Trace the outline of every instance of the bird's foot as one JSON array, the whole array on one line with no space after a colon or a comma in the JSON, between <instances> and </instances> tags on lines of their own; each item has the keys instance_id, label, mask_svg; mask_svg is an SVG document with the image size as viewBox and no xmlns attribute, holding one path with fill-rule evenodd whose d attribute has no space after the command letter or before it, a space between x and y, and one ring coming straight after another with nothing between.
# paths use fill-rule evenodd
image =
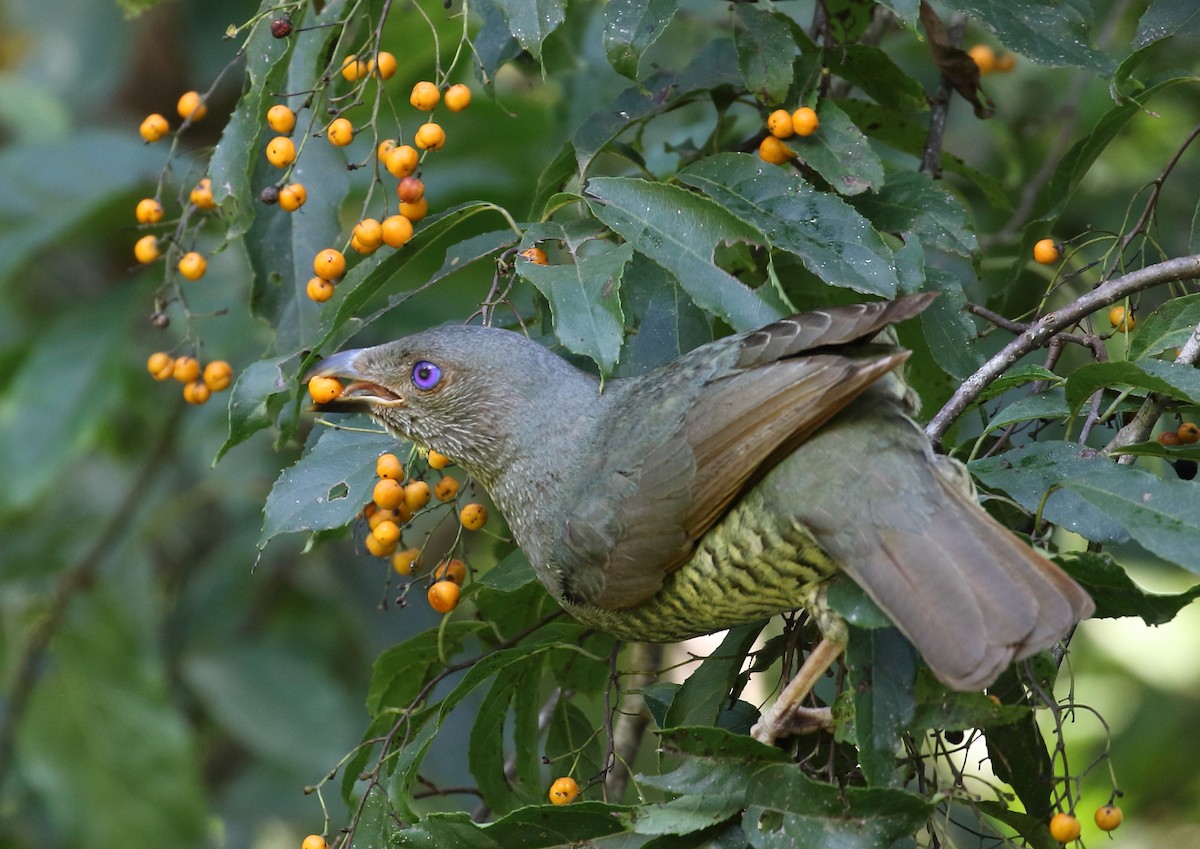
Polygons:
<instances>
[{"instance_id":1,"label":"bird's foot","mask_svg":"<svg viewBox=\"0 0 1200 849\"><path fill-rule=\"evenodd\" d=\"M835 726L831 710L827 707L821 708L806 707L794 703L783 706L778 702L765 712L760 719L751 729L751 735L757 740L767 745L773 745L779 738L825 730L832 730Z\"/></svg>"}]
</instances>

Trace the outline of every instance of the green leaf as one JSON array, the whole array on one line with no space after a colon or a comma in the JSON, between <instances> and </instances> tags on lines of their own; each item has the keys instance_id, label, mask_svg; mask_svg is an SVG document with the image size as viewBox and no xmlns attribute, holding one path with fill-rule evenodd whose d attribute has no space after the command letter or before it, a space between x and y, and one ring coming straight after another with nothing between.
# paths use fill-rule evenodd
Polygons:
<instances>
[{"instance_id":1,"label":"green leaf","mask_svg":"<svg viewBox=\"0 0 1200 849\"><path fill-rule=\"evenodd\" d=\"M501 592L511 592L538 580L525 554L520 549L516 549L484 574L480 579L480 583Z\"/></svg>"},{"instance_id":2,"label":"green leaf","mask_svg":"<svg viewBox=\"0 0 1200 849\"><path fill-rule=\"evenodd\" d=\"M633 245L625 244L620 246L608 245L599 251L576 255L574 263L559 263L544 267L519 258L516 264L521 275L530 281L549 302L554 322L555 333L569 351L592 358L603 375L611 374L619 356L624 336L624 317L621 306L620 283L624 269L633 257Z\"/></svg>"},{"instance_id":3,"label":"green leaf","mask_svg":"<svg viewBox=\"0 0 1200 849\"><path fill-rule=\"evenodd\" d=\"M734 31L739 67L746 87L761 104L769 106L784 102L792 81L792 62L798 51L787 19L780 14L767 11L750 4L734 4L733 10L741 26Z\"/></svg>"},{"instance_id":4,"label":"green leaf","mask_svg":"<svg viewBox=\"0 0 1200 849\"><path fill-rule=\"evenodd\" d=\"M1064 420L1070 415L1062 388L1053 388L1041 392L1023 397L1006 406L995 416L989 419L984 434L989 433L1003 427L1020 422L1034 420Z\"/></svg>"},{"instance_id":5,"label":"green leaf","mask_svg":"<svg viewBox=\"0 0 1200 849\"><path fill-rule=\"evenodd\" d=\"M742 810L744 802L740 795L735 793L718 794L688 794L661 804L646 805L640 808L632 818L632 826L637 833L650 835L682 835L701 831L726 821Z\"/></svg>"},{"instance_id":6,"label":"green leaf","mask_svg":"<svg viewBox=\"0 0 1200 849\"><path fill-rule=\"evenodd\" d=\"M1128 358L1132 360L1138 360L1167 352L1173 355L1175 350L1183 346L1200 323L1200 292L1170 299L1146 316L1140 318L1135 332L1130 340Z\"/></svg>"},{"instance_id":7,"label":"green leaf","mask_svg":"<svg viewBox=\"0 0 1200 849\"><path fill-rule=\"evenodd\" d=\"M1013 787L1029 815L1039 820L1048 820L1051 812L1050 795L1055 783L1052 764L1040 727L1032 710L1017 721L983 727L992 769L999 778ZM1027 701L1024 688L1014 668L1009 667L989 689L990 694L997 695L1002 703L1024 705Z\"/></svg>"},{"instance_id":8,"label":"green leaf","mask_svg":"<svg viewBox=\"0 0 1200 849\"><path fill-rule=\"evenodd\" d=\"M485 801L498 814L507 813L519 804L532 802L537 786L540 762L537 753L538 686L543 657L539 655L529 664L512 667L499 673L476 711L471 728L468 749L468 761L471 772ZM510 708L515 718L513 779L509 778L504 752L505 724Z\"/></svg>"},{"instance_id":9,"label":"green leaf","mask_svg":"<svg viewBox=\"0 0 1200 849\"><path fill-rule=\"evenodd\" d=\"M1033 711L1029 706L1022 704L1010 704L998 705L982 692L959 692L947 689L926 668L918 671L914 692L916 706L909 730L956 729L981 728L987 726L998 726L1023 720Z\"/></svg>"},{"instance_id":10,"label":"green leaf","mask_svg":"<svg viewBox=\"0 0 1200 849\"><path fill-rule=\"evenodd\" d=\"M957 196L946 190L923 173L893 170L888 173L885 184L878 191L860 195L850 200L851 205L871 221L877 230L899 235L909 230L919 236L924 247L968 258L980 250L970 215Z\"/></svg>"},{"instance_id":11,"label":"green leaf","mask_svg":"<svg viewBox=\"0 0 1200 849\"><path fill-rule=\"evenodd\" d=\"M543 169L539 175L531 208L540 219L545 219L553 210L556 200L568 184L577 173L577 160L574 146L569 140L554 158Z\"/></svg>"},{"instance_id":12,"label":"green leaf","mask_svg":"<svg viewBox=\"0 0 1200 849\"><path fill-rule=\"evenodd\" d=\"M810 272L830 284L885 297L894 297L898 286L893 254L867 220L837 196L818 191L797 176L748 154L717 154L688 167L678 175L681 182L698 188L726 209L764 234L772 246L798 256ZM682 285L688 286L688 276L679 274Z\"/></svg>"},{"instance_id":13,"label":"green leaf","mask_svg":"<svg viewBox=\"0 0 1200 849\"><path fill-rule=\"evenodd\" d=\"M781 317L782 311L771 306L760 295L715 265L713 256L719 244L740 241L761 243L762 237L754 228L737 219L716 203L675 186L629 178L594 178L588 182L589 205L596 216L637 250L671 271L695 302L737 330L749 330Z\"/></svg>"},{"instance_id":14,"label":"green leaf","mask_svg":"<svg viewBox=\"0 0 1200 849\"><path fill-rule=\"evenodd\" d=\"M1152 0L1139 20L1137 31L1133 39L1132 46L1137 50L1162 39L1175 36L1200 36L1200 8L1191 0Z\"/></svg>"},{"instance_id":15,"label":"green leaf","mask_svg":"<svg viewBox=\"0 0 1200 849\"><path fill-rule=\"evenodd\" d=\"M1011 369L999 378L988 385L986 389L980 393L979 400L984 401L996 397L1013 388L1037 381L1047 381L1056 387L1061 387L1066 383L1064 378L1038 364L1024 364Z\"/></svg>"},{"instance_id":16,"label":"green leaf","mask_svg":"<svg viewBox=\"0 0 1200 849\"><path fill-rule=\"evenodd\" d=\"M1042 64L1054 67L1073 66L1088 69L1101 74L1110 74L1116 65L1111 59L1088 45L1089 7L1070 2L1048 2L1044 0L948 0L947 5L967 13L991 31L1006 48Z\"/></svg>"},{"instance_id":17,"label":"green leaf","mask_svg":"<svg viewBox=\"0 0 1200 849\"><path fill-rule=\"evenodd\" d=\"M900 68L888 54L879 48L861 44L841 45L838 50L828 51L822 55L832 73L852 83L878 103L909 114L917 114L929 110L929 102L923 86ZM914 1L913 10L915 19L916 5Z\"/></svg>"},{"instance_id":18,"label":"green leaf","mask_svg":"<svg viewBox=\"0 0 1200 849\"><path fill-rule=\"evenodd\" d=\"M789 145L803 162L814 170L840 194L855 195L882 187L884 180L883 165L864 134L832 100L822 100L817 109L820 125L818 131L807 137L794 137L789 140Z\"/></svg>"},{"instance_id":19,"label":"green leaf","mask_svg":"<svg viewBox=\"0 0 1200 849\"><path fill-rule=\"evenodd\" d=\"M439 629L431 629L386 650L376 658L366 701L367 708L372 716L378 716L389 708L408 709L431 675L431 671L439 662L443 652L448 656L456 653L466 638L486 628L486 623L451 620Z\"/></svg>"},{"instance_id":20,"label":"green leaf","mask_svg":"<svg viewBox=\"0 0 1200 849\"><path fill-rule=\"evenodd\" d=\"M280 475L267 498L264 508L264 521L258 544L261 549L274 537L283 533L323 530L341 527L353 520L371 499L371 493L376 481L375 462L379 455L396 449L397 441L392 435L325 429L307 454Z\"/></svg>"},{"instance_id":21,"label":"green leaf","mask_svg":"<svg viewBox=\"0 0 1200 849\"><path fill-rule=\"evenodd\" d=\"M679 689L666 715L667 727L702 725L713 725L729 700L730 693L739 677L743 663L765 623L759 622L735 627L729 630L718 648L693 671Z\"/></svg>"},{"instance_id":22,"label":"green leaf","mask_svg":"<svg viewBox=\"0 0 1200 849\"><path fill-rule=\"evenodd\" d=\"M1096 604L1096 610L1092 618L1118 618L1137 615L1149 626L1163 625L1174 619L1182 609L1200 597L1200 585L1196 585L1183 592L1175 594L1148 593L1133 582L1126 570L1113 561L1111 557L1105 554L1078 551L1056 557L1056 561L1089 592Z\"/></svg>"},{"instance_id":23,"label":"green leaf","mask_svg":"<svg viewBox=\"0 0 1200 849\"><path fill-rule=\"evenodd\" d=\"M1107 387L1124 386L1162 394L1194 404L1200 404L1200 371L1193 366L1158 360L1144 359L1136 362L1118 361L1085 364L1070 374L1066 384L1066 400L1074 415L1096 391Z\"/></svg>"},{"instance_id":24,"label":"green leaf","mask_svg":"<svg viewBox=\"0 0 1200 849\"><path fill-rule=\"evenodd\" d=\"M283 371L284 364L294 360L293 355L253 362L239 374L231 392L229 403L229 423L228 436L216 455L215 461L221 459L226 452L259 431L271 426L289 397L295 394L295 386Z\"/></svg>"},{"instance_id":25,"label":"green leaf","mask_svg":"<svg viewBox=\"0 0 1200 849\"><path fill-rule=\"evenodd\" d=\"M565 18L565 2L561 0L491 0L501 10L512 34L522 48L526 50L536 59L540 60L542 45L546 38L562 24Z\"/></svg>"},{"instance_id":26,"label":"green leaf","mask_svg":"<svg viewBox=\"0 0 1200 849\"><path fill-rule=\"evenodd\" d=\"M636 79L641 57L663 32L675 14L679 0L611 0L604 7L605 26L603 36L603 45L609 62L618 73L631 79Z\"/></svg>"},{"instance_id":27,"label":"green leaf","mask_svg":"<svg viewBox=\"0 0 1200 849\"><path fill-rule=\"evenodd\" d=\"M496 73L501 66L521 54L521 47L513 36L501 10L493 0L476 0L472 9L480 14L482 23L472 40L472 47L479 60L486 86L491 89Z\"/></svg>"},{"instance_id":28,"label":"green leaf","mask_svg":"<svg viewBox=\"0 0 1200 849\"><path fill-rule=\"evenodd\" d=\"M907 731L913 716L915 703L913 687L917 664L917 656L911 644L894 627L868 630L853 629L845 656L848 674L848 689L853 693L854 713L854 732L862 769L869 786L898 786L901 777L896 769L901 735Z\"/></svg>"},{"instance_id":29,"label":"green leaf","mask_svg":"<svg viewBox=\"0 0 1200 849\"><path fill-rule=\"evenodd\" d=\"M622 377L641 375L672 361L684 353L712 340L713 334L710 317L692 302L675 277L642 254L634 254L633 260L626 268L622 281L622 295L628 322L638 330L625 337L625 351L620 358L617 374Z\"/></svg>"}]
</instances>

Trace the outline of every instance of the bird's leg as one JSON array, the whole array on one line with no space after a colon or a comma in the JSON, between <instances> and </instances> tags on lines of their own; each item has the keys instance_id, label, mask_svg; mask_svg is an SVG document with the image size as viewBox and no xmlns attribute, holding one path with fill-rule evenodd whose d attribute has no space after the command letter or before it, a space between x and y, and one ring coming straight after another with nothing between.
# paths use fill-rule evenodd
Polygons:
<instances>
[{"instance_id":1,"label":"bird's leg","mask_svg":"<svg viewBox=\"0 0 1200 849\"><path fill-rule=\"evenodd\" d=\"M773 705L763 713L759 721L751 728L751 735L761 742L772 746L779 737L833 728L833 721L830 709L805 707L801 703L809 694L817 682L843 651L846 645L845 630L841 629L836 635L826 634L808 656L795 676L791 679Z\"/></svg>"}]
</instances>

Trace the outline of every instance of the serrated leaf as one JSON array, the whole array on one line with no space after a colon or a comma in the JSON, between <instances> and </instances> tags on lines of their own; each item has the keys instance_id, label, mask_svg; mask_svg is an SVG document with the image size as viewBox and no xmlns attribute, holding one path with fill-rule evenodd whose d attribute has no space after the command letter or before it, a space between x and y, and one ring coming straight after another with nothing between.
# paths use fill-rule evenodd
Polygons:
<instances>
[{"instance_id":1,"label":"serrated leaf","mask_svg":"<svg viewBox=\"0 0 1200 849\"><path fill-rule=\"evenodd\" d=\"M881 187L884 181L883 165L864 134L832 100L822 100L817 109L820 125L819 130L808 137L793 137L788 143L801 160L819 174L840 194L852 196Z\"/></svg>"},{"instance_id":2,"label":"serrated leaf","mask_svg":"<svg viewBox=\"0 0 1200 849\"><path fill-rule=\"evenodd\" d=\"M1018 721L982 727L992 768L999 778L1011 785L1030 815L1045 822L1050 816L1050 793L1055 784L1051 760L1035 715L1032 711ZM1002 703L1026 703L1025 690L1013 667L1009 667L989 689L989 694L997 695Z\"/></svg>"},{"instance_id":3,"label":"serrated leaf","mask_svg":"<svg viewBox=\"0 0 1200 849\"><path fill-rule=\"evenodd\" d=\"M1174 36L1200 36L1200 7L1192 0L1152 0L1141 17L1132 44L1135 49L1140 49L1159 40Z\"/></svg>"},{"instance_id":4,"label":"serrated leaf","mask_svg":"<svg viewBox=\"0 0 1200 849\"><path fill-rule=\"evenodd\" d=\"M1069 414L1064 391L1060 388L1054 388L1045 391L1023 397L1006 406L996 415L989 420L984 433L989 433L1012 424L1033 420L1065 420Z\"/></svg>"},{"instance_id":5,"label":"serrated leaf","mask_svg":"<svg viewBox=\"0 0 1200 849\"><path fill-rule=\"evenodd\" d=\"M625 352L619 359L617 374L624 377L644 374L713 339L713 332L710 317L690 300L674 276L642 254L635 254L622 279L622 295L628 320L638 331L625 337Z\"/></svg>"},{"instance_id":6,"label":"serrated leaf","mask_svg":"<svg viewBox=\"0 0 1200 849\"><path fill-rule=\"evenodd\" d=\"M480 583L501 592L510 592L538 580L526 556L520 549L516 549L484 574L480 579Z\"/></svg>"},{"instance_id":7,"label":"serrated leaf","mask_svg":"<svg viewBox=\"0 0 1200 849\"><path fill-rule=\"evenodd\" d=\"M518 259L517 266L521 275L532 283L549 302L556 334L569 351L589 357L597 364L602 375L611 374L619 356L624 336L624 317L621 306L620 281L625 267L633 257L633 245L626 244L618 246L611 245L600 251L576 256L575 263L562 263L545 266Z\"/></svg>"},{"instance_id":8,"label":"serrated leaf","mask_svg":"<svg viewBox=\"0 0 1200 849\"><path fill-rule=\"evenodd\" d=\"M468 749L469 768L484 799L494 812L503 815L518 805L532 801L531 791L537 788L540 762L537 753L537 725L539 677L543 658L538 655L530 664L511 667L498 674L477 709L471 728ZM504 753L505 725L510 709L514 717L513 760L515 767L510 778Z\"/></svg>"},{"instance_id":9,"label":"serrated leaf","mask_svg":"<svg viewBox=\"0 0 1200 849\"><path fill-rule=\"evenodd\" d=\"M798 256L807 269L827 283L885 297L895 297L898 285L892 252L866 219L837 196L818 191L800 178L748 154L726 153L707 158L679 172L679 181L695 187L766 236L772 246ZM681 282L687 287L687 277L680 275Z\"/></svg>"},{"instance_id":10,"label":"serrated leaf","mask_svg":"<svg viewBox=\"0 0 1200 849\"><path fill-rule=\"evenodd\" d=\"M430 629L386 650L376 657L366 700L366 707L372 716L382 715L389 708L408 709L429 678L431 670L438 664L443 654L452 655L457 652L466 638L486 628L486 623L451 620L438 629Z\"/></svg>"},{"instance_id":11,"label":"serrated leaf","mask_svg":"<svg viewBox=\"0 0 1200 849\"><path fill-rule=\"evenodd\" d=\"M740 241L762 243L760 233L708 199L674 186L629 178L594 178L588 182L589 205L595 215L636 249L672 272L695 302L737 330L749 330L781 317L783 311L773 307L755 290L749 288L714 264L714 254L719 244Z\"/></svg>"},{"instance_id":12,"label":"serrated leaf","mask_svg":"<svg viewBox=\"0 0 1200 849\"><path fill-rule=\"evenodd\" d=\"M899 67L885 51L873 46L861 44L845 44L836 51L829 51L823 54L831 72L852 83L878 103L885 104L891 108L914 115L929 110L929 102L923 86ZM914 1L913 9L915 21L916 5Z\"/></svg>"},{"instance_id":13,"label":"serrated leaf","mask_svg":"<svg viewBox=\"0 0 1200 849\"><path fill-rule=\"evenodd\" d=\"M476 0L472 10L480 15L482 23L471 42L474 53L478 58L487 88L492 89L496 73L501 66L521 54L521 47L513 36L502 12L497 6L494 0Z\"/></svg>"},{"instance_id":14,"label":"serrated leaf","mask_svg":"<svg viewBox=\"0 0 1200 849\"><path fill-rule=\"evenodd\" d=\"M901 735L908 729L914 713L914 682L917 665L917 655L910 642L894 627L868 630L853 629L845 654L849 689L853 694L855 739L864 776L870 786L897 786L900 777L897 772L897 758Z\"/></svg>"},{"instance_id":15,"label":"serrated leaf","mask_svg":"<svg viewBox=\"0 0 1200 849\"><path fill-rule=\"evenodd\" d=\"M792 61L798 51L787 19L779 14L767 11L751 4L742 3L732 6L740 26L734 30L734 39L738 54L738 64L746 87L763 105L777 105L785 99L792 81Z\"/></svg>"},{"instance_id":16,"label":"serrated leaf","mask_svg":"<svg viewBox=\"0 0 1200 849\"><path fill-rule=\"evenodd\" d=\"M323 530L345 526L360 513L364 504L369 502L376 479L374 463L380 454L395 449L397 440L389 434L368 434L329 429L321 433L312 449L278 478L267 498L264 508L264 523L258 544L261 549L274 537L282 533Z\"/></svg>"},{"instance_id":17,"label":"serrated leaf","mask_svg":"<svg viewBox=\"0 0 1200 849\"><path fill-rule=\"evenodd\" d=\"M1184 345L1200 323L1200 293L1194 293L1168 300L1147 316L1141 317L1129 344L1128 359L1137 360L1167 352L1173 353Z\"/></svg>"},{"instance_id":18,"label":"serrated leaf","mask_svg":"<svg viewBox=\"0 0 1200 849\"><path fill-rule=\"evenodd\" d=\"M728 793L724 794L699 794L685 795L661 804L646 805L640 808L632 818L631 825L637 833L649 835L683 835L705 830L729 819L742 810L743 802L739 794Z\"/></svg>"},{"instance_id":19,"label":"serrated leaf","mask_svg":"<svg viewBox=\"0 0 1200 849\"><path fill-rule=\"evenodd\" d=\"M540 219L545 219L556 207L555 200L573 177L577 174L577 163L574 145L569 140L554 158L547 164L539 175L532 203L530 207Z\"/></svg>"},{"instance_id":20,"label":"serrated leaf","mask_svg":"<svg viewBox=\"0 0 1200 849\"><path fill-rule=\"evenodd\" d=\"M542 45L546 38L562 24L565 18L565 0L491 0L503 13L509 29L516 41L536 59L540 60Z\"/></svg>"},{"instance_id":21,"label":"serrated leaf","mask_svg":"<svg viewBox=\"0 0 1200 849\"><path fill-rule=\"evenodd\" d=\"M660 36L675 14L679 0L611 0L604 7L605 25L603 35L603 44L609 63L620 75L636 80L641 56Z\"/></svg>"},{"instance_id":22,"label":"serrated leaf","mask_svg":"<svg viewBox=\"0 0 1200 849\"><path fill-rule=\"evenodd\" d=\"M1013 368L992 383L980 394L979 399L983 401L998 396L1011 389L1034 381L1048 381L1055 386L1061 386L1066 383L1064 378L1038 364L1025 364Z\"/></svg>"},{"instance_id":23,"label":"serrated leaf","mask_svg":"<svg viewBox=\"0 0 1200 849\"><path fill-rule=\"evenodd\" d=\"M678 690L665 718L667 727L713 725L729 699L729 695L740 673L745 658L766 622L759 622L730 629L717 649L696 668Z\"/></svg>"},{"instance_id":24,"label":"serrated leaf","mask_svg":"<svg viewBox=\"0 0 1200 849\"><path fill-rule=\"evenodd\" d=\"M1191 365L1148 359L1143 359L1136 362L1118 361L1085 364L1070 374L1066 384L1066 400L1073 414L1077 412L1096 391L1104 388L1122 386L1159 393L1194 404L1200 404L1200 371Z\"/></svg>"},{"instance_id":25,"label":"serrated leaf","mask_svg":"<svg viewBox=\"0 0 1200 849\"><path fill-rule=\"evenodd\" d=\"M1022 720L1033 711L1028 705L997 704L981 692L961 692L949 690L926 669L918 671L914 692L916 706L909 730L955 729L978 728L1008 724Z\"/></svg>"},{"instance_id":26,"label":"serrated leaf","mask_svg":"<svg viewBox=\"0 0 1200 849\"><path fill-rule=\"evenodd\" d=\"M850 200L851 205L869 219L877 230L898 234L910 231L918 235L926 249L934 249L968 258L978 251L978 243L970 215L959 199L923 173L894 170L888 173L885 184L878 191L860 195Z\"/></svg>"},{"instance_id":27,"label":"serrated leaf","mask_svg":"<svg viewBox=\"0 0 1200 849\"><path fill-rule=\"evenodd\" d=\"M1180 593L1164 594L1147 592L1133 582L1128 573L1106 554L1078 551L1057 557L1056 561L1086 589L1096 603L1096 610L1091 618L1118 618L1138 615L1148 626L1158 626L1171 621L1185 607L1200 597L1200 584Z\"/></svg>"},{"instance_id":28,"label":"serrated leaf","mask_svg":"<svg viewBox=\"0 0 1200 849\"><path fill-rule=\"evenodd\" d=\"M1116 62L1087 44L1089 20L1080 5L1067 2L1046 2L1042 0L948 0L947 5L965 12L992 32L1006 48L1042 64L1054 67L1073 66L1088 69L1101 74L1111 74Z\"/></svg>"},{"instance_id":29,"label":"serrated leaf","mask_svg":"<svg viewBox=\"0 0 1200 849\"><path fill-rule=\"evenodd\" d=\"M270 427L294 389L283 370L284 364L294 360L293 355L253 362L239 374L231 392L229 404L229 428L226 440L219 450L214 461L221 459L227 451L261 430Z\"/></svg>"}]
</instances>

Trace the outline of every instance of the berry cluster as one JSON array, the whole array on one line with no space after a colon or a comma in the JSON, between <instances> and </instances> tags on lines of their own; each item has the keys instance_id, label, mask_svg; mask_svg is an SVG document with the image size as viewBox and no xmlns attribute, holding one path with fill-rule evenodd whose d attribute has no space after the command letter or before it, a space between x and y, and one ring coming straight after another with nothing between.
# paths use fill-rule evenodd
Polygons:
<instances>
[{"instance_id":1,"label":"berry cluster","mask_svg":"<svg viewBox=\"0 0 1200 849\"><path fill-rule=\"evenodd\" d=\"M1157 440L1161 445L1171 447L1196 444L1200 439L1200 426L1193 422L1183 421L1175 431L1165 431L1159 434Z\"/></svg>"},{"instance_id":2,"label":"berry cluster","mask_svg":"<svg viewBox=\"0 0 1200 849\"><path fill-rule=\"evenodd\" d=\"M1049 822L1049 830L1052 838L1060 843L1064 844L1079 840L1081 833L1081 825L1073 813L1060 812L1055 814ZM1120 826L1123 821L1123 811L1111 802L1098 808L1094 814L1094 822L1099 829L1105 832L1111 832Z\"/></svg>"},{"instance_id":3,"label":"berry cluster","mask_svg":"<svg viewBox=\"0 0 1200 849\"><path fill-rule=\"evenodd\" d=\"M186 402L195 405L205 404L214 392L219 392L228 388L232 382L233 370L228 362L221 360L210 361L202 369L198 358L188 355L173 357L162 351L153 354L148 358L147 369L155 381L163 381L173 378L183 384L183 396Z\"/></svg>"},{"instance_id":4,"label":"berry cluster","mask_svg":"<svg viewBox=\"0 0 1200 849\"><path fill-rule=\"evenodd\" d=\"M785 109L776 109L765 119L768 132L759 145L758 154L765 162L780 165L796 157L796 153L782 140L795 136L806 137L813 135L819 127L820 122L815 110L808 106L802 106L790 113Z\"/></svg>"}]
</instances>

